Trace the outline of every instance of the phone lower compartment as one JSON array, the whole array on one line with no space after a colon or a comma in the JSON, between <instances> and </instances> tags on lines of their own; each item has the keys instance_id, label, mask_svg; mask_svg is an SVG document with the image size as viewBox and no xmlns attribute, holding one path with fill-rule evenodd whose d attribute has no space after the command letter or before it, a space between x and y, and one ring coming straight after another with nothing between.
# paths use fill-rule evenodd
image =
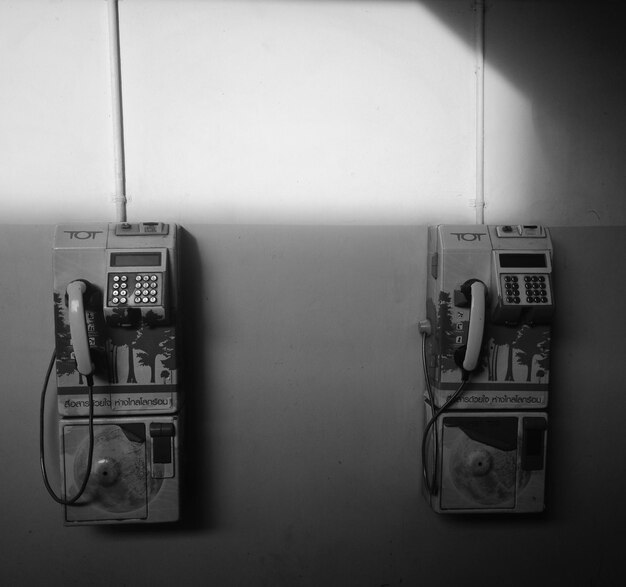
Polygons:
<instances>
[{"instance_id":1,"label":"phone lower compartment","mask_svg":"<svg viewBox=\"0 0 626 587\"><path fill-rule=\"evenodd\" d=\"M75 504L65 506L65 525L169 522L179 520L180 484L180 462L179 453L180 421L177 416L148 416L142 417L94 418L94 440L91 473L84 493ZM63 477L63 490L66 499L71 499L78 491L85 477L89 456L89 430L88 419L64 419L60 423L61 454Z\"/></svg>"},{"instance_id":2,"label":"phone lower compartment","mask_svg":"<svg viewBox=\"0 0 626 587\"><path fill-rule=\"evenodd\" d=\"M426 444L427 468L430 490L425 485L424 490L427 501L437 513L514 513L539 512L544 510L547 421L547 414L542 412L449 412L441 415L431 430ZM427 405L427 418L430 410Z\"/></svg>"}]
</instances>

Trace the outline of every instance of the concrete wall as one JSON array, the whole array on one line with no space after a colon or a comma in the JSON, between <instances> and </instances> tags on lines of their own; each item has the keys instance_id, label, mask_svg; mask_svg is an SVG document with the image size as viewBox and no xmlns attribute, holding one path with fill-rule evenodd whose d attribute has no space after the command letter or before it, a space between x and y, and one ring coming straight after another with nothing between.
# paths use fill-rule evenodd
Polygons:
<instances>
[{"instance_id":1,"label":"concrete wall","mask_svg":"<svg viewBox=\"0 0 626 587\"><path fill-rule=\"evenodd\" d=\"M192 473L185 499L186 523L174 528L63 528L61 512L43 490L38 467L38 395L53 340L50 249L56 221L113 220L113 174L105 2L71 0L59 2L0 0L0 152L1 156L0 307L4 402L0 417L3 492L0 580L5 584L82 584L357 585L616 585L620 582L625 456L621 355L623 321L608 305L625 291L624 115L625 79L619 2L586 3L495 0L486 3L486 222L541 222L553 227L558 303L554 332L549 457L548 513L540 518L440 518L430 512L420 495L421 380L417 323L425 310L426 223L472 222L475 174L474 14L470 0L410 1L120 1L130 219L177 221L186 226L184 280L192 319L185 325L191 369L189 460Z\"/></svg>"},{"instance_id":2,"label":"concrete wall","mask_svg":"<svg viewBox=\"0 0 626 587\"><path fill-rule=\"evenodd\" d=\"M52 226L3 227L0 233L0 271L8 276L0 292L3 400L0 416L3 480L0 580L6 585L79 584L278 586L495 585L615 585L620 583L626 483L622 362L623 322L607 301L618 298L626 286L624 228L553 228L558 309L554 323L547 512L537 517L442 517L432 513L421 496L420 447L423 383L419 358L421 341L415 325L425 312L426 227L189 226L183 242L189 422L186 453L190 476L184 499L185 523L172 527L64 528L61 509L46 494L39 471L38 418L39 391L53 343L50 252ZM49 443L49 469L56 484L54 451ZM47 418L50 433L54 436L54 417Z\"/></svg>"}]
</instances>

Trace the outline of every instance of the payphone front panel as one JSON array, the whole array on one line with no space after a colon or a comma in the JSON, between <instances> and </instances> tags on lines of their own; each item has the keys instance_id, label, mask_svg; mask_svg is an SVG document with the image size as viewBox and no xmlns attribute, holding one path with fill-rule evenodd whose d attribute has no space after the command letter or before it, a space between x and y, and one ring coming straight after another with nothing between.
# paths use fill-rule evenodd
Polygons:
<instances>
[{"instance_id":1,"label":"payphone front panel","mask_svg":"<svg viewBox=\"0 0 626 587\"><path fill-rule=\"evenodd\" d=\"M423 490L429 504L435 512L453 514L482 513L528 513L544 511L548 422L548 398L551 321L555 307L552 273L552 245L548 229L537 225L466 226L443 225L429 228L427 295L427 320L420 324L424 339L425 383L424 428L422 442Z\"/></svg>"},{"instance_id":2,"label":"payphone front panel","mask_svg":"<svg viewBox=\"0 0 626 587\"><path fill-rule=\"evenodd\" d=\"M60 498L51 491L43 463L44 481L53 498L64 507L65 525L173 522L179 519L182 439L182 395L178 365L181 311L178 300L178 229L176 225L153 222L136 223L60 225L56 230L53 253L54 284L55 348L60 460L63 492Z\"/></svg>"},{"instance_id":3,"label":"payphone front panel","mask_svg":"<svg viewBox=\"0 0 626 587\"><path fill-rule=\"evenodd\" d=\"M472 226L441 225L429 228L429 262L427 284L427 315L434 333L426 339L427 368L433 385L436 405L441 407L458 386L464 375L464 370L470 370L472 374L464 392L454 404L453 409L539 409L547 407L548 395L551 328L550 323L555 304L552 282L552 244L548 230L541 226ZM468 367L467 356L474 358ZM473 289L481 293L472 296Z\"/></svg>"},{"instance_id":4,"label":"payphone front panel","mask_svg":"<svg viewBox=\"0 0 626 587\"><path fill-rule=\"evenodd\" d=\"M94 391L95 415L134 414L139 412L176 413L182 400L179 381L177 332L179 328L177 234L177 226L163 223L61 225L57 227L53 251L55 332L56 336L56 368L59 414L67 416L86 416L85 375L91 363Z\"/></svg>"}]
</instances>

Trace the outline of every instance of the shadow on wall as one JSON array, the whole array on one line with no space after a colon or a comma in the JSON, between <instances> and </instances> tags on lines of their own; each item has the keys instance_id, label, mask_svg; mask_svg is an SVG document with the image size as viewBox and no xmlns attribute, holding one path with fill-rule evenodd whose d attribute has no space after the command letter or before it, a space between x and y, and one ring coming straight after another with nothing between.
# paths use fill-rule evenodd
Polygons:
<instances>
[{"instance_id":1,"label":"shadow on wall","mask_svg":"<svg viewBox=\"0 0 626 587\"><path fill-rule=\"evenodd\" d=\"M485 96L487 222L506 220L506 203L525 202L519 212L535 222L542 217L532 217L533 209L555 216L552 224L622 224L626 222L626 204L621 196L626 186L618 157L626 148L626 121L622 107L626 97L626 72L621 64L626 48L622 27L626 10L623 2L605 0L591 4L577 0L486 0L485 5ZM475 36L468 36L462 15L469 7L464 1L423 2L424 6L472 49ZM554 202L564 213L558 215L548 202ZM520 102L512 110L510 99Z\"/></svg>"},{"instance_id":2,"label":"shadow on wall","mask_svg":"<svg viewBox=\"0 0 626 587\"><path fill-rule=\"evenodd\" d=\"M185 429L184 470L181 509L182 528L186 530L199 530L216 525L212 477L213 466L205 467L200 475L195 463L212 463L211 455L207 454L215 444L208 439L213 418L211 407L211 357L209 339L213 330L211 318L205 314L211 308L210 289L202 286L208 277L203 272L198 244L195 238L185 229L181 229L181 306L183 310L182 321L186 346L183 350L184 384L187 395L185 402Z\"/></svg>"}]
</instances>

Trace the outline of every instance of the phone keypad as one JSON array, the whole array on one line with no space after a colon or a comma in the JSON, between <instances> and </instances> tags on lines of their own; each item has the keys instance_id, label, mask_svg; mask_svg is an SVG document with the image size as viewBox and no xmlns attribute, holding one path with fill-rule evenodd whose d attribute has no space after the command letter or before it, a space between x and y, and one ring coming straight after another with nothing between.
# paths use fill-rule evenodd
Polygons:
<instances>
[{"instance_id":1,"label":"phone keypad","mask_svg":"<svg viewBox=\"0 0 626 587\"><path fill-rule=\"evenodd\" d=\"M162 274L159 273L142 272L138 273L118 273L109 275L108 294L108 305L116 307L141 306L156 306L161 304L162 296Z\"/></svg>"},{"instance_id":2,"label":"phone keypad","mask_svg":"<svg viewBox=\"0 0 626 587\"><path fill-rule=\"evenodd\" d=\"M501 288L504 303L514 305L548 305L552 303L552 298L549 279L547 275L543 274L504 274L500 276L501 282Z\"/></svg>"}]
</instances>

